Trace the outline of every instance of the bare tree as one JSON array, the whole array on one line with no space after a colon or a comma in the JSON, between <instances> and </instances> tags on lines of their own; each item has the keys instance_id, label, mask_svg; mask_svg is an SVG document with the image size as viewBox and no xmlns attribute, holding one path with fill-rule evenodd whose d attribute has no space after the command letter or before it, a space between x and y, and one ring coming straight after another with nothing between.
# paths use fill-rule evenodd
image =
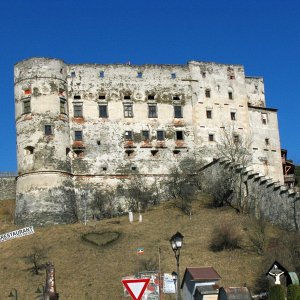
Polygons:
<instances>
[{"instance_id":1,"label":"bare tree","mask_svg":"<svg viewBox=\"0 0 300 300\"><path fill-rule=\"evenodd\" d=\"M104 190L97 190L95 194L94 199L91 204L91 206L93 210L96 217L100 219L101 218L110 218L118 214L118 207L116 198L115 193L106 189Z\"/></svg>"},{"instance_id":2,"label":"bare tree","mask_svg":"<svg viewBox=\"0 0 300 300\"><path fill-rule=\"evenodd\" d=\"M41 270L45 269L45 264L44 260L48 259L47 258L46 251L43 247L37 246L33 246L35 247L32 247L31 251L28 255L24 256L25 263L31 265L27 270L31 272L31 273L35 275L39 275L40 270Z\"/></svg>"},{"instance_id":3,"label":"bare tree","mask_svg":"<svg viewBox=\"0 0 300 300\"><path fill-rule=\"evenodd\" d=\"M244 167L248 165L251 160L251 151L250 153L251 146L251 142L248 138L237 133L236 128L232 126L227 128L224 128L220 137L220 141L217 144L217 156L222 157L227 159L231 162L236 163Z\"/></svg>"},{"instance_id":4,"label":"bare tree","mask_svg":"<svg viewBox=\"0 0 300 300\"><path fill-rule=\"evenodd\" d=\"M208 184L210 190L213 196L215 206L229 205L235 209L238 212L244 209L242 201L242 188L243 180L242 173L238 173L236 166L243 168L249 164L251 160L251 142L245 137L237 133L234 127L229 127L223 130L219 141L217 144L216 154L218 158L225 158L233 165L226 166L221 170L218 171L213 178L210 178L210 184Z\"/></svg>"}]
</instances>

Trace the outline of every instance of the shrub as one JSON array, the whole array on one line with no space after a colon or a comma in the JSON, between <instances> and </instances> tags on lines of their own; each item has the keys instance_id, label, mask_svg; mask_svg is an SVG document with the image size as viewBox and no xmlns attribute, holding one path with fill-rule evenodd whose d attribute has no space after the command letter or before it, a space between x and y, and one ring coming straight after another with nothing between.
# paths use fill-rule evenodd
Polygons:
<instances>
[{"instance_id":1,"label":"shrub","mask_svg":"<svg viewBox=\"0 0 300 300\"><path fill-rule=\"evenodd\" d=\"M271 300L285 300L284 287L281 285L274 285L274 286L270 288L269 295L268 299Z\"/></svg>"},{"instance_id":2,"label":"shrub","mask_svg":"<svg viewBox=\"0 0 300 300\"><path fill-rule=\"evenodd\" d=\"M299 299L300 295L300 286L298 285L289 285L287 289L287 300L295 300Z\"/></svg>"},{"instance_id":3,"label":"shrub","mask_svg":"<svg viewBox=\"0 0 300 300\"><path fill-rule=\"evenodd\" d=\"M234 224L224 224L224 225L216 227L213 232L213 235L212 240L210 246L211 250L217 252L215 251L230 250L238 249L240 248L241 236L237 228L232 225Z\"/></svg>"}]
</instances>

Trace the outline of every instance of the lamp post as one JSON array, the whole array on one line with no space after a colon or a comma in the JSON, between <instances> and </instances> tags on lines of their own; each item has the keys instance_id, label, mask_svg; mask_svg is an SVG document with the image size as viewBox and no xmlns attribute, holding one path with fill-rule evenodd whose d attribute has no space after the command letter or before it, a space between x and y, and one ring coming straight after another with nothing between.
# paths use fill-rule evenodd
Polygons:
<instances>
[{"instance_id":1,"label":"lamp post","mask_svg":"<svg viewBox=\"0 0 300 300\"><path fill-rule=\"evenodd\" d=\"M177 267L177 298L175 299L179 300L181 299L180 294L180 280L179 265L180 251L183 243L183 239L185 237L179 232L178 232L172 236L170 240L170 243L176 259ZM174 281L174 278L173 279Z\"/></svg>"},{"instance_id":2,"label":"lamp post","mask_svg":"<svg viewBox=\"0 0 300 300\"><path fill-rule=\"evenodd\" d=\"M18 294L16 289L14 288L12 288L9 295L7 296L11 298L13 297L15 300L18 300Z\"/></svg>"}]
</instances>

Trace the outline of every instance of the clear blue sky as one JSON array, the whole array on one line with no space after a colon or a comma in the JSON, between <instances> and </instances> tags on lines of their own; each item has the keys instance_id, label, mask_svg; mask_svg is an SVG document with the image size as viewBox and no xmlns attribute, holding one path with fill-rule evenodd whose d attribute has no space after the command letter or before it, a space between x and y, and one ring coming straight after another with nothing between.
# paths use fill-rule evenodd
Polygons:
<instances>
[{"instance_id":1,"label":"clear blue sky","mask_svg":"<svg viewBox=\"0 0 300 300\"><path fill-rule=\"evenodd\" d=\"M18 61L35 56L60 58L69 63L124 63L130 60L134 64L152 63L157 64L184 64L189 60L212 61L222 63L245 65L246 74L250 76L263 76L265 80L265 93L268 107L280 109L278 113L282 148L288 149L289 158L300 164L300 99L299 95L300 83L300 1L258 0L260 1L202 0L84 0L15 0L1 2L0 21L1 54L0 61L1 119L0 133L1 137L0 158L0 171L16 171L16 150L14 116L13 75L13 66Z\"/></svg>"}]
</instances>

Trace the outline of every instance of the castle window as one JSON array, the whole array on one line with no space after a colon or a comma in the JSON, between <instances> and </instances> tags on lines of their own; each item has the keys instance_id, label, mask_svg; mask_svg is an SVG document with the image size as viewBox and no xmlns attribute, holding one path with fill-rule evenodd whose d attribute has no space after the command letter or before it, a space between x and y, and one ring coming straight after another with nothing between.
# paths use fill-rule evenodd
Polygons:
<instances>
[{"instance_id":1,"label":"castle window","mask_svg":"<svg viewBox=\"0 0 300 300\"><path fill-rule=\"evenodd\" d=\"M152 156L156 156L159 151L157 150L152 150L150 151L152 155Z\"/></svg>"},{"instance_id":2,"label":"castle window","mask_svg":"<svg viewBox=\"0 0 300 300\"><path fill-rule=\"evenodd\" d=\"M268 145L270 144L269 139L270 138L265 138L265 144Z\"/></svg>"},{"instance_id":3,"label":"castle window","mask_svg":"<svg viewBox=\"0 0 300 300\"><path fill-rule=\"evenodd\" d=\"M83 140L83 136L82 131L75 131L74 134L75 141L82 141Z\"/></svg>"},{"instance_id":4,"label":"castle window","mask_svg":"<svg viewBox=\"0 0 300 300\"><path fill-rule=\"evenodd\" d=\"M30 146L28 146L24 148L26 156L27 155L32 155L34 152L34 147Z\"/></svg>"},{"instance_id":5,"label":"castle window","mask_svg":"<svg viewBox=\"0 0 300 300\"><path fill-rule=\"evenodd\" d=\"M74 99L77 100L81 99L81 96L79 95L74 95Z\"/></svg>"},{"instance_id":6,"label":"castle window","mask_svg":"<svg viewBox=\"0 0 300 300\"><path fill-rule=\"evenodd\" d=\"M71 73L71 77L74 78L76 75L75 71L72 71Z\"/></svg>"},{"instance_id":7,"label":"castle window","mask_svg":"<svg viewBox=\"0 0 300 300\"><path fill-rule=\"evenodd\" d=\"M214 141L214 134L209 134L208 136L208 140L211 142Z\"/></svg>"},{"instance_id":8,"label":"castle window","mask_svg":"<svg viewBox=\"0 0 300 300\"><path fill-rule=\"evenodd\" d=\"M133 116L133 105L130 103L124 103L124 117L127 118L132 118Z\"/></svg>"},{"instance_id":9,"label":"castle window","mask_svg":"<svg viewBox=\"0 0 300 300\"><path fill-rule=\"evenodd\" d=\"M211 93L210 89L206 89L205 92L205 94L206 98L210 98L211 97Z\"/></svg>"},{"instance_id":10,"label":"castle window","mask_svg":"<svg viewBox=\"0 0 300 300\"><path fill-rule=\"evenodd\" d=\"M124 100L130 100L131 99L131 95L124 95Z\"/></svg>"},{"instance_id":11,"label":"castle window","mask_svg":"<svg viewBox=\"0 0 300 300\"><path fill-rule=\"evenodd\" d=\"M151 118L157 118L157 105L155 104L148 104L148 117Z\"/></svg>"},{"instance_id":12,"label":"castle window","mask_svg":"<svg viewBox=\"0 0 300 300\"><path fill-rule=\"evenodd\" d=\"M202 78L206 78L206 72L202 71L204 72L201 72Z\"/></svg>"},{"instance_id":13,"label":"castle window","mask_svg":"<svg viewBox=\"0 0 300 300\"><path fill-rule=\"evenodd\" d=\"M53 126L49 125L45 125L44 130L45 135L48 136L53 135Z\"/></svg>"},{"instance_id":14,"label":"castle window","mask_svg":"<svg viewBox=\"0 0 300 300\"><path fill-rule=\"evenodd\" d=\"M212 119L212 110L206 110L206 115L207 119Z\"/></svg>"},{"instance_id":15,"label":"castle window","mask_svg":"<svg viewBox=\"0 0 300 300\"><path fill-rule=\"evenodd\" d=\"M66 114L67 112L67 103L65 99L64 98L60 98L60 113L62 114Z\"/></svg>"},{"instance_id":16,"label":"castle window","mask_svg":"<svg viewBox=\"0 0 300 300\"><path fill-rule=\"evenodd\" d=\"M30 113L31 111L31 103L30 99L23 101L23 113L26 114Z\"/></svg>"},{"instance_id":17,"label":"castle window","mask_svg":"<svg viewBox=\"0 0 300 300\"><path fill-rule=\"evenodd\" d=\"M266 125L268 122L267 114L265 113L261 113L262 124Z\"/></svg>"},{"instance_id":18,"label":"castle window","mask_svg":"<svg viewBox=\"0 0 300 300\"><path fill-rule=\"evenodd\" d=\"M176 131L176 132L175 136L176 140L183 140L184 138L184 136L183 131Z\"/></svg>"},{"instance_id":19,"label":"castle window","mask_svg":"<svg viewBox=\"0 0 300 300\"><path fill-rule=\"evenodd\" d=\"M165 140L165 134L163 130L157 130L157 139L158 141L162 141Z\"/></svg>"},{"instance_id":20,"label":"castle window","mask_svg":"<svg viewBox=\"0 0 300 300\"><path fill-rule=\"evenodd\" d=\"M234 136L233 134L233 139L234 143L238 143L240 140L239 135L235 134Z\"/></svg>"},{"instance_id":21,"label":"castle window","mask_svg":"<svg viewBox=\"0 0 300 300\"><path fill-rule=\"evenodd\" d=\"M178 95L174 95L176 96L173 96L173 100L180 100L180 97Z\"/></svg>"},{"instance_id":22,"label":"castle window","mask_svg":"<svg viewBox=\"0 0 300 300\"><path fill-rule=\"evenodd\" d=\"M125 140L130 141L133 139L133 132L131 131L125 131L125 132L124 136Z\"/></svg>"},{"instance_id":23,"label":"castle window","mask_svg":"<svg viewBox=\"0 0 300 300\"><path fill-rule=\"evenodd\" d=\"M228 91L228 99L233 100L233 92L232 91Z\"/></svg>"},{"instance_id":24,"label":"castle window","mask_svg":"<svg viewBox=\"0 0 300 300\"><path fill-rule=\"evenodd\" d=\"M142 78L143 77L143 73L142 72L138 72L137 74L137 78Z\"/></svg>"},{"instance_id":25,"label":"castle window","mask_svg":"<svg viewBox=\"0 0 300 300\"><path fill-rule=\"evenodd\" d=\"M104 78L104 71L100 71L99 73L99 77L102 78Z\"/></svg>"},{"instance_id":26,"label":"castle window","mask_svg":"<svg viewBox=\"0 0 300 300\"><path fill-rule=\"evenodd\" d=\"M171 78L174 79L176 78L176 73L171 73Z\"/></svg>"},{"instance_id":27,"label":"castle window","mask_svg":"<svg viewBox=\"0 0 300 300\"><path fill-rule=\"evenodd\" d=\"M149 130L143 130L141 134L142 136L142 140L144 141L148 141L150 139L150 135Z\"/></svg>"},{"instance_id":28,"label":"castle window","mask_svg":"<svg viewBox=\"0 0 300 300\"><path fill-rule=\"evenodd\" d=\"M182 115L182 106L180 105L174 105L174 117L176 118L180 118L184 117Z\"/></svg>"},{"instance_id":29,"label":"castle window","mask_svg":"<svg viewBox=\"0 0 300 300\"><path fill-rule=\"evenodd\" d=\"M83 113L82 104L74 104L74 117L82 117L83 115Z\"/></svg>"},{"instance_id":30,"label":"castle window","mask_svg":"<svg viewBox=\"0 0 300 300\"><path fill-rule=\"evenodd\" d=\"M106 98L106 96L104 95L99 95L98 99L103 100L107 99Z\"/></svg>"},{"instance_id":31,"label":"castle window","mask_svg":"<svg viewBox=\"0 0 300 300\"><path fill-rule=\"evenodd\" d=\"M148 95L148 100L154 100L155 99L155 95Z\"/></svg>"},{"instance_id":32,"label":"castle window","mask_svg":"<svg viewBox=\"0 0 300 300\"><path fill-rule=\"evenodd\" d=\"M107 104L100 104L99 107L99 117L102 118L107 118L108 116Z\"/></svg>"},{"instance_id":33,"label":"castle window","mask_svg":"<svg viewBox=\"0 0 300 300\"><path fill-rule=\"evenodd\" d=\"M232 120L236 120L236 112L232 112L230 113L231 119Z\"/></svg>"}]
</instances>

